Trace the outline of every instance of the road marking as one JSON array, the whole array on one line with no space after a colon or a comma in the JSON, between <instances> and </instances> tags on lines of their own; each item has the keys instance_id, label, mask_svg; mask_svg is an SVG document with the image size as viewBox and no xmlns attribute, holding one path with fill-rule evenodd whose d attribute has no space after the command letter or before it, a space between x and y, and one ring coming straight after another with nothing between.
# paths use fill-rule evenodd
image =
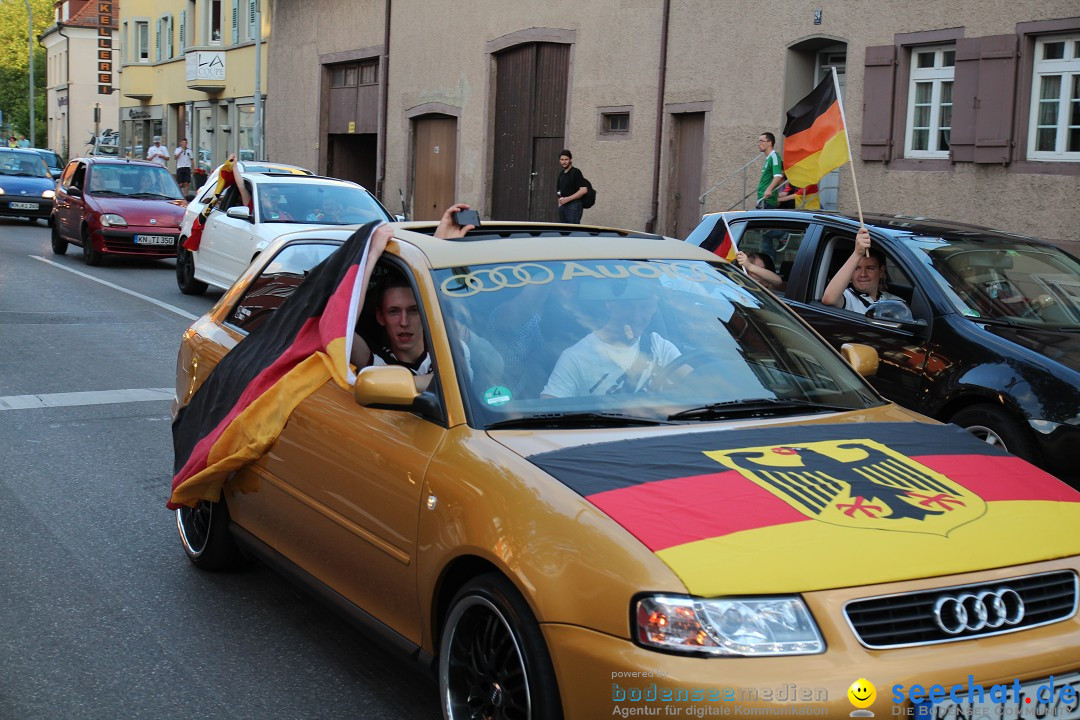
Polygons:
<instances>
[{"instance_id":1,"label":"road marking","mask_svg":"<svg viewBox=\"0 0 1080 720\"><path fill-rule=\"evenodd\" d=\"M65 266L40 256L32 255L30 257L85 278L119 291L147 301L168 311L179 315L193 321L199 318L195 315L176 307L104 280L100 279L88 274Z\"/></svg>"},{"instance_id":2,"label":"road marking","mask_svg":"<svg viewBox=\"0 0 1080 720\"><path fill-rule=\"evenodd\" d=\"M0 411L9 410L51 408L151 401L173 400L174 388L147 388L145 389L127 389L100 391L90 391L48 394L0 396Z\"/></svg>"}]
</instances>

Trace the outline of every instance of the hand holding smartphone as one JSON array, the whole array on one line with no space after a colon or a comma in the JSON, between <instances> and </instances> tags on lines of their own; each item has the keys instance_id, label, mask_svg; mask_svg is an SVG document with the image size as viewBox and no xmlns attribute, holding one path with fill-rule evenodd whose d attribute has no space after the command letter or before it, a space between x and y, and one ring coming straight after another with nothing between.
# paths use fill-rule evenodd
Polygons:
<instances>
[{"instance_id":1,"label":"hand holding smartphone","mask_svg":"<svg viewBox=\"0 0 1080 720\"><path fill-rule=\"evenodd\" d=\"M471 225L477 228L481 226L481 221L478 212L472 209L455 211L452 216L455 223L459 226L463 227Z\"/></svg>"}]
</instances>

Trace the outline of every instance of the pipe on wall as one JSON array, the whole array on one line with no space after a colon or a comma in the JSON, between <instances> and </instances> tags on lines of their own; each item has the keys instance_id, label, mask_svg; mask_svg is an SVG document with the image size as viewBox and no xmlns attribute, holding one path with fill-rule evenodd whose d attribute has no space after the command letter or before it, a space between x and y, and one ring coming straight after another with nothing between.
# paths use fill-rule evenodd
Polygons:
<instances>
[{"instance_id":1,"label":"pipe on wall","mask_svg":"<svg viewBox=\"0 0 1080 720\"><path fill-rule=\"evenodd\" d=\"M664 101L666 78L667 52L669 29L670 7L670 0L664 0L662 12L662 16L658 86L655 124L655 141L653 165L653 176L651 196L651 215L646 224L646 232L655 232L658 216L659 202L660 168L663 134Z\"/></svg>"}]
</instances>

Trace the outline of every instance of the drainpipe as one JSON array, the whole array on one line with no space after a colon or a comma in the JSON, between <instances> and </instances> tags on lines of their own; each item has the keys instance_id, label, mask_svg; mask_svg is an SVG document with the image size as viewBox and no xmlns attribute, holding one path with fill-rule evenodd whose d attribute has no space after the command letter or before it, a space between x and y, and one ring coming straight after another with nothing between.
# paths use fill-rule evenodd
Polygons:
<instances>
[{"instance_id":1,"label":"drainpipe","mask_svg":"<svg viewBox=\"0 0 1080 720\"><path fill-rule=\"evenodd\" d=\"M658 214L660 175L660 163L663 137L662 132L662 126L664 114L664 102L666 78L666 68L670 10L670 0L664 0L662 12L662 18L659 71L656 116L655 142L653 166L653 176L651 198L651 215L646 224L646 232L655 232Z\"/></svg>"},{"instance_id":2,"label":"drainpipe","mask_svg":"<svg viewBox=\"0 0 1080 720\"><path fill-rule=\"evenodd\" d=\"M66 112L65 111L66 121L65 137L68 146L67 151L67 156L64 158L65 162L72 157L71 120L71 112L72 108L71 103L70 80L70 37L63 34L65 27L62 23L58 22L57 25L59 35L65 39L65 60L66 64L65 75L66 84L68 84Z\"/></svg>"},{"instance_id":3,"label":"drainpipe","mask_svg":"<svg viewBox=\"0 0 1080 720\"><path fill-rule=\"evenodd\" d=\"M255 3L255 66L254 89L254 119L253 137L255 159L259 161L265 160L263 146L263 122L261 80L261 51L262 47L261 28L261 0Z\"/></svg>"},{"instance_id":4,"label":"drainpipe","mask_svg":"<svg viewBox=\"0 0 1080 720\"><path fill-rule=\"evenodd\" d=\"M375 194L380 200L384 200L384 192L386 157L387 153L388 101L389 49L390 43L392 0L385 0L384 31L383 53L380 64L381 95L379 111L378 153L376 173L376 183Z\"/></svg>"}]
</instances>

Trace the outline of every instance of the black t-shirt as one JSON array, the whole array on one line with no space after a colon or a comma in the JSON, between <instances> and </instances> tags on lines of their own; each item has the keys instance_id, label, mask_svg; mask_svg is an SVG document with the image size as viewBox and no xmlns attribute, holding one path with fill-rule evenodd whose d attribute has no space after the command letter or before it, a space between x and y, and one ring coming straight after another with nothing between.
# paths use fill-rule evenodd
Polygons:
<instances>
[{"instance_id":1,"label":"black t-shirt","mask_svg":"<svg viewBox=\"0 0 1080 720\"><path fill-rule=\"evenodd\" d=\"M575 167L571 166L569 170L560 172L557 185L558 192L561 197L568 197L576 193L580 188L585 187L584 178L580 170ZM580 201L581 197L576 200Z\"/></svg>"}]
</instances>

